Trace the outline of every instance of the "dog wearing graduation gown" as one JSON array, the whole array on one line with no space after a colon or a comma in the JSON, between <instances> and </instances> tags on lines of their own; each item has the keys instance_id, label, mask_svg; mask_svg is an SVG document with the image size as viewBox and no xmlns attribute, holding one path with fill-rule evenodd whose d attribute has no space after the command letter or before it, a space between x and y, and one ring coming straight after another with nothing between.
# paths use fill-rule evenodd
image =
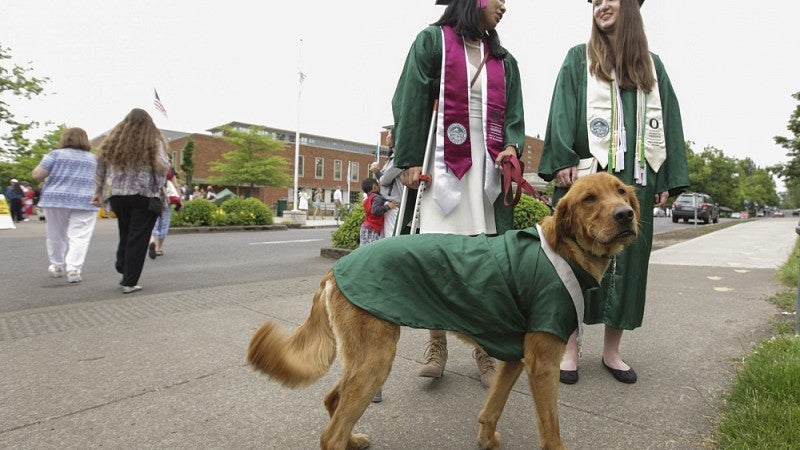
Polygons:
<instances>
[{"instance_id":1,"label":"dog wearing graduation gown","mask_svg":"<svg viewBox=\"0 0 800 450\"><path fill-rule=\"evenodd\" d=\"M328 371L338 353L342 359L342 375L323 400L330 419L320 438L320 448L327 450L361 449L369 446L369 436L353 432L354 426L369 405L374 394L386 381L394 359L403 317L392 319L383 314L373 314L351 302L338 286L334 268L322 280L314 295L309 318L288 337L273 321L267 321L256 330L249 345L248 359L252 367L287 387L300 388L312 384ZM554 213L541 221L538 235L560 258L589 275L598 286L613 256L638 237L639 204L633 189L608 173L598 173L579 178L555 207ZM544 331L525 331L517 335L522 358L502 360L479 416L478 442L481 449L498 449L501 441L496 426L510 392L522 371L526 369L537 415L540 447L547 449L565 448L561 440L557 407L559 366L566 344L566 338L577 326L576 308L569 303L571 314L568 327L559 335ZM446 277L468 283L466 273L437 273L437 280L427 280L430 272L418 271L414 280L398 280L392 275L396 287L408 283L428 283L434 285ZM363 248L367 249L385 241L400 239L403 247L425 252L416 242L430 242L431 235L417 235L380 240ZM538 277L538 272L521 267L509 267L520 278ZM459 337L474 338L480 345L491 344L491 337L477 337L461 332ZM345 258L370 258L368 253L357 250ZM457 258L460 246L447 245ZM479 238L447 235L449 239L475 239ZM546 296L538 302L564 301ZM395 265L402 264L401 256L395 255ZM381 305L369 307L379 313ZM468 298L464 300L479 302L480 298ZM400 301L395 292L392 302ZM436 302L438 297L434 296L428 302Z\"/></svg>"}]
</instances>

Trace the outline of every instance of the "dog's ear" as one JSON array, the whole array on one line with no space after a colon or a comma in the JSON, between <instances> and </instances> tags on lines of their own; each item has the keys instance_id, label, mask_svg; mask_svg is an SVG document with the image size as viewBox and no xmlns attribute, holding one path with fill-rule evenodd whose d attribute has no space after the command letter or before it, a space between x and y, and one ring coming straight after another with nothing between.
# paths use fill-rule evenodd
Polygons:
<instances>
[{"instance_id":1,"label":"dog's ear","mask_svg":"<svg viewBox=\"0 0 800 450\"><path fill-rule=\"evenodd\" d=\"M554 218L557 224L556 228L560 237L567 237L572 234L573 218L573 209L571 206L572 200L570 195L566 195L557 202L554 213Z\"/></svg>"}]
</instances>

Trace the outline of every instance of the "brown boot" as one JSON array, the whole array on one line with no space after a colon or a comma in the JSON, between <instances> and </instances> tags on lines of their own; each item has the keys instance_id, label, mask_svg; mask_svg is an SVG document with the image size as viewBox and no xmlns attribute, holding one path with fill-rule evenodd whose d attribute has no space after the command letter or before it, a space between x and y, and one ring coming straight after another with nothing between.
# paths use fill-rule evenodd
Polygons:
<instances>
[{"instance_id":1,"label":"brown boot","mask_svg":"<svg viewBox=\"0 0 800 450\"><path fill-rule=\"evenodd\" d=\"M447 346L447 341L443 338L434 338L429 341L424 354L424 363L417 369L417 376L424 377L438 378L442 377L448 355Z\"/></svg>"},{"instance_id":2,"label":"brown boot","mask_svg":"<svg viewBox=\"0 0 800 450\"><path fill-rule=\"evenodd\" d=\"M480 379L483 387L488 388L490 387L494 379L496 362L494 358L490 356L480 347L476 347L473 352L473 356L480 372Z\"/></svg>"}]
</instances>

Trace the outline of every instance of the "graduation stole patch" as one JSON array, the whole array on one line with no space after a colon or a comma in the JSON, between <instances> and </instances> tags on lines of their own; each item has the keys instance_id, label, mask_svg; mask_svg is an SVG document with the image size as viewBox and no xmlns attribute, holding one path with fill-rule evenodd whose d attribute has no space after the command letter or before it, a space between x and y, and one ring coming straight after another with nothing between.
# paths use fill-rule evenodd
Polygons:
<instances>
[{"instance_id":1,"label":"graduation stole patch","mask_svg":"<svg viewBox=\"0 0 800 450\"><path fill-rule=\"evenodd\" d=\"M608 172L620 172L625 170L625 154L627 150L625 125L619 87L615 80L608 82L595 78L590 71L590 61L587 51L587 89L586 112L588 137L590 152ZM657 80L655 86L649 94L638 89L637 94L636 140L634 177L638 185L647 185L647 163L657 173L666 159L666 148L661 100ZM654 76L656 71L651 58Z\"/></svg>"},{"instance_id":2,"label":"graduation stole patch","mask_svg":"<svg viewBox=\"0 0 800 450\"><path fill-rule=\"evenodd\" d=\"M444 129L438 134L443 137L444 157L445 165L460 180L472 165L469 126L469 108L470 88L469 84L465 41L449 26L443 26L443 59L442 63L439 110L439 127ZM503 150L504 140L505 100L505 75L503 62L492 55L488 55L485 59L484 70L479 74L480 80L485 80L486 89L483 98L483 106L485 122L484 134L487 149L493 159ZM489 51L481 42L482 58Z\"/></svg>"}]
</instances>

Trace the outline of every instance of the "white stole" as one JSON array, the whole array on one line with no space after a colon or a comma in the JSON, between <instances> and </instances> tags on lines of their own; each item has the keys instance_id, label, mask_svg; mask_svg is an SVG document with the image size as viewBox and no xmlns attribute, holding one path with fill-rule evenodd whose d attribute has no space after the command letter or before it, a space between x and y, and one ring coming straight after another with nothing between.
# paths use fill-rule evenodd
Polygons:
<instances>
[{"instance_id":1,"label":"white stole","mask_svg":"<svg viewBox=\"0 0 800 450\"><path fill-rule=\"evenodd\" d=\"M614 79L611 83L595 78L590 71L590 60L587 51L587 90L586 111L589 148L590 152L605 170L619 172L624 171L624 155L627 150L623 111L619 87ZM647 185L647 162L657 174L666 159L666 148L661 100L657 80L650 94L637 90L636 164L634 175L638 184ZM656 76L655 65L650 57L651 65Z\"/></svg>"}]
</instances>

